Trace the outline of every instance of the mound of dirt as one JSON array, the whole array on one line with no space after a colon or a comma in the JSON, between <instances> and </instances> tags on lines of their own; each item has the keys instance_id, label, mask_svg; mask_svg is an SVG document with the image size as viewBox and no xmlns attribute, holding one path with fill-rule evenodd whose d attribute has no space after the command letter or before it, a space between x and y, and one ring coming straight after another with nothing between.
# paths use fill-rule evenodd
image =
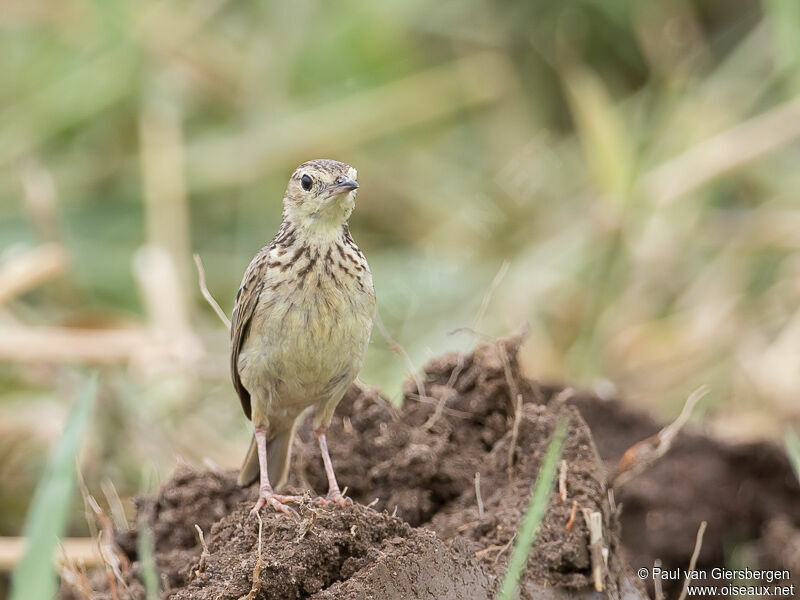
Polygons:
<instances>
[{"instance_id":1,"label":"mound of dirt","mask_svg":"<svg viewBox=\"0 0 800 600\"><path fill-rule=\"evenodd\" d=\"M731 548L744 544L750 551L742 567L800 570L800 487L783 453L772 444L730 446L696 434L681 434L662 461L617 492L615 505L607 490L606 475L628 447L658 431L661 425L616 403L529 381L520 374L516 358L522 336L517 335L478 347L472 354L449 354L428 363L421 381L408 381L403 408L395 409L375 391L352 387L338 408L327 437L339 480L357 504L346 508L300 505L298 519L264 510L260 542L258 522L247 516L258 489L238 489L233 473L182 470L152 499L140 500L136 507L152 528L162 596L174 599L240 599L494 598L544 455L559 420L568 424L560 474L520 584L520 598L646 598L644 587L629 566L649 567L659 558L665 568L687 568L700 520L710 522L697 568L730 565ZM326 477L309 424L299 429L289 491L315 495L326 491ZM114 584L119 598L144 598L135 531L119 534L121 581ZM89 582L100 598L111 597L108 586L115 578L99 572ZM593 556L585 514L598 515L602 531ZM85 598L85 594L64 584L62 598ZM664 582L666 593L673 598L682 582ZM595 593L593 573L598 571L604 591ZM205 533L207 551L198 540L195 524Z\"/></svg>"},{"instance_id":2,"label":"mound of dirt","mask_svg":"<svg viewBox=\"0 0 800 600\"><path fill-rule=\"evenodd\" d=\"M521 598L645 598L643 589L628 567L619 539L619 517L609 504L603 467L589 430L577 410L560 402L548 403L536 384L521 376L516 361L521 335L478 347L471 355L448 354L426 366L422 390L409 383L405 406L397 411L374 391L352 388L340 405L328 436L337 475L357 504L347 508L301 505L299 519L264 510L260 544L258 522L247 517L257 488L237 489L234 474L181 470L152 500L139 500L138 509L152 526L156 561L163 597L175 599L338 598L494 598L533 485L557 422L566 420L568 431L563 452L561 494L553 494L521 583ZM299 431L290 489L324 493L327 481L308 424ZM144 598L135 531L119 535L124 585L117 588L119 597ZM606 593L594 593L588 528L582 511L599 515L601 526L599 545L608 557L607 564L594 557ZM108 593L109 578L97 575L91 583L97 593ZM208 545L204 552L194 526L202 528ZM65 586L61 597L82 597Z\"/></svg>"}]
</instances>

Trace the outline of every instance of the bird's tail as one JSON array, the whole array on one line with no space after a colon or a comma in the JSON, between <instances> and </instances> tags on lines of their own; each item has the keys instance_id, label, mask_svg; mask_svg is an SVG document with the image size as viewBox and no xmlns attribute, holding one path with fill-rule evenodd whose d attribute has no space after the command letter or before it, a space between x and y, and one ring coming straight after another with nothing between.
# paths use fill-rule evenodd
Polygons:
<instances>
[{"instance_id":1,"label":"bird's tail","mask_svg":"<svg viewBox=\"0 0 800 600\"><path fill-rule=\"evenodd\" d=\"M286 481L291 454L291 450L294 434L294 426L290 430L280 432L267 441L267 460L269 481L275 490L279 489ZM245 487L258 480L260 472L257 445L254 437L253 437L238 477L238 485Z\"/></svg>"}]
</instances>

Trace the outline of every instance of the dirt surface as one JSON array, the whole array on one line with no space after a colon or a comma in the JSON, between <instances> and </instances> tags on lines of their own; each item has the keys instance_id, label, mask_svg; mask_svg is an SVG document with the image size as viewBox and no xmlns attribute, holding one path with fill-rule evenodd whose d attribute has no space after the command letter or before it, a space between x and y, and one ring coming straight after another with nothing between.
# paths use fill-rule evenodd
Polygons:
<instances>
[{"instance_id":1,"label":"dirt surface","mask_svg":"<svg viewBox=\"0 0 800 600\"><path fill-rule=\"evenodd\" d=\"M618 404L538 385L520 375L516 361L521 335L478 347L472 355L448 354L427 364L421 383L407 382L403 409L396 410L375 391L352 388L340 405L327 436L339 480L356 503L347 508L321 508L309 503L300 506L297 519L265 510L260 544L258 522L246 516L257 494L256 487L238 489L233 473L183 470L162 488L157 498L138 501L139 514L151 524L162 595L172 599L494 598L544 453L559 419L569 423L563 454L563 485L553 494L520 586L520 598L644 598L644 587L629 566L650 566L659 557L665 567L687 567L700 519L710 521L699 566L728 566L732 543L752 549L741 566L800 570L800 488L780 450L770 445L726 446L699 435L682 435L660 463L616 493L616 510L609 502L605 473L629 446L659 430L657 423ZM308 424L299 430L289 489L324 494L327 480ZM120 534L121 580L114 583L119 598L144 598L135 531ZM601 572L605 593L594 593L585 511L599 513L602 526L601 544L609 559ZM100 598L111 597L108 576L99 572L88 581ZM65 584L62 598L84 598L86 593ZM194 524L202 529L209 548L203 552ZM667 585L668 597L676 597L675 587Z\"/></svg>"}]
</instances>

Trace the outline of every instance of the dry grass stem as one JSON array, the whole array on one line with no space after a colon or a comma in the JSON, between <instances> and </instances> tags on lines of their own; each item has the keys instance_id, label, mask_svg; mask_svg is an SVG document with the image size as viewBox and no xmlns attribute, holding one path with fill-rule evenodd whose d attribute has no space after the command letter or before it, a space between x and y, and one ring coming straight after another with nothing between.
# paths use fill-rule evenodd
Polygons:
<instances>
[{"instance_id":1,"label":"dry grass stem","mask_svg":"<svg viewBox=\"0 0 800 600\"><path fill-rule=\"evenodd\" d=\"M494 544L482 549L475 552L474 557L481 558L490 553L498 551L504 548L506 545L500 545Z\"/></svg>"},{"instance_id":2,"label":"dry grass stem","mask_svg":"<svg viewBox=\"0 0 800 600\"><path fill-rule=\"evenodd\" d=\"M345 415L342 419L342 424L345 434L350 435L354 432L354 428L352 424L352 421L349 416Z\"/></svg>"},{"instance_id":3,"label":"dry grass stem","mask_svg":"<svg viewBox=\"0 0 800 600\"><path fill-rule=\"evenodd\" d=\"M678 600L685 600L688 593L688 590L691 579L691 572L695 570L696 565L702 546L704 534L707 526L707 521L702 521L698 529L694 549L690 561L688 569L688 574L686 578L680 595Z\"/></svg>"},{"instance_id":4,"label":"dry grass stem","mask_svg":"<svg viewBox=\"0 0 800 600\"><path fill-rule=\"evenodd\" d=\"M491 553L496 552L492 562L496 563L500 556L508 550L516 538L516 532L509 540L508 542L502 545L494 544L475 552L474 555L477 558L482 558Z\"/></svg>"},{"instance_id":5,"label":"dry grass stem","mask_svg":"<svg viewBox=\"0 0 800 600\"><path fill-rule=\"evenodd\" d=\"M89 596L94 600L97 596L91 588L88 577L87 567L88 565L81 563L78 568L79 568L79 574L81 586L84 590L88 590Z\"/></svg>"},{"instance_id":6,"label":"dry grass stem","mask_svg":"<svg viewBox=\"0 0 800 600\"><path fill-rule=\"evenodd\" d=\"M448 411L447 402L457 396L457 391L453 388L448 386L442 391L441 396L435 404L435 410L422 426L423 431L429 431L435 424L444 412Z\"/></svg>"},{"instance_id":7,"label":"dry grass stem","mask_svg":"<svg viewBox=\"0 0 800 600\"><path fill-rule=\"evenodd\" d=\"M517 536L517 532L516 531L506 544L501 547L498 553L494 556L493 562L496 563L499 559L511 546Z\"/></svg>"},{"instance_id":8,"label":"dry grass stem","mask_svg":"<svg viewBox=\"0 0 800 600\"><path fill-rule=\"evenodd\" d=\"M91 538L96 541L99 535L96 517L91 503L89 499L91 495L85 481L79 461L76 458L76 478L79 490L81 494L84 510L84 518L87 524Z\"/></svg>"},{"instance_id":9,"label":"dry grass stem","mask_svg":"<svg viewBox=\"0 0 800 600\"><path fill-rule=\"evenodd\" d=\"M474 477L474 484L476 496L479 517L482 518L484 514L484 507L481 493L480 480L480 472L476 471Z\"/></svg>"},{"instance_id":10,"label":"dry grass stem","mask_svg":"<svg viewBox=\"0 0 800 600\"><path fill-rule=\"evenodd\" d=\"M462 524L457 527L456 530L457 532L461 533L468 530L472 528L480 523L480 521L476 520L472 521L470 521Z\"/></svg>"},{"instance_id":11,"label":"dry grass stem","mask_svg":"<svg viewBox=\"0 0 800 600\"><path fill-rule=\"evenodd\" d=\"M604 554L602 531L602 514L598 511L591 511L587 509L582 509L583 516L589 533L589 547L591 563L592 578L595 591L600 592L604 591L605 587L605 576L606 568Z\"/></svg>"},{"instance_id":12,"label":"dry grass stem","mask_svg":"<svg viewBox=\"0 0 800 600\"><path fill-rule=\"evenodd\" d=\"M161 342L149 331L139 327L112 329L76 329L64 327L34 327L16 326L0 328L0 360L19 363L58 363L103 365L125 363L148 363L163 360L170 356L181 356L180 348L175 345Z\"/></svg>"},{"instance_id":13,"label":"dry grass stem","mask_svg":"<svg viewBox=\"0 0 800 600\"><path fill-rule=\"evenodd\" d=\"M551 402L555 406L559 406L564 404L568 401L573 398L575 394L575 390L571 387L566 387L559 392Z\"/></svg>"},{"instance_id":14,"label":"dry grass stem","mask_svg":"<svg viewBox=\"0 0 800 600\"><path fill-rule=\"evenodd\" d=\"M664 600L665 596L663 590L662 581L660 577L653 577L654 590L655 600ZM660 569L663 562L659 559L655 559L653 569L655 570L656 568Z\"/></svg>"},{"instance_id":15,"label":"dry grass stem","mask_svg":"<svg viewBox=\"0 0 800 600\"><path fill-rule=\"evenodd\" d=\"M208 547L204 537L204 533L198 524L195 524L195 529L197 533L200 544L201 544L202 550L197 569L195 572L195 576L199 576L205 569L207 559L210 555Z\"/></svg>"},{"instance_id":16,"label":"dry grass stem","mask_svg":"<svg viewBox=\"0 0 800 600\"><path fill-rule=\"evenodd\" d=\"M146 226L145 231L147 247L163 249L169 257L172 267L168 274L174 279L166 283L163 302L169 305L168 310L174 314L188 317L189 311L188 303L190 251L190 220L185 178L184 155L184 143L180 110L177 105L151 94L145 96L144 105L139 118L140 158ZM182 322L178 324L185 327L189 322Z\"/></svg>"},{"instance_id":17,"label":"dry grass stem","mask_svg":"<svg viewBox=\"0 0 800 600\"><path fill-rule=\"evenodd\" d=\"M67 559L66 563L59 573L63 580L84 600L95 600L96 596L89 583L84 564L77 565L72 561Z\"/></svg>"},{"instance_id":18,"label":"dry grass stem","mask_svg":"<svg viewBox=\"0 0 800 600\"><path fill-rule=\"evenodd\" d=\"M513 472L514 458L521 419L523 399L519 391L510 366L505 345L501 342L496 342L495 348L502 363L510 397L514 403L514 418L512 426L512 433L508 451L507 471L509 482L513 477Z\"/></svg>"},{"instance_id":19,"label":"dry grass stem","mask_svg":"<svg viewBox=\"0 0 800 600\"><path fill-rule=\"evenodd\" d=\"M101 527L96 539L98 549L104 565L113 600L118 600L117 581L126 592L128 587L122 574L122 570L128 571L130 565L126 556L119 550L114 540L113 524L93 496L89 495L87 499Z\"/></svg>"},{"instance_id":20,"label":"dry grass stem","mask_svg":"<svg viewBox=\"0 0 800 600\"><path fill-rule=\"evenodd\" d=\"M113 572L107 569L106 572L106 577L109 587L111 598L111 600L120 600L115 578Z\"/></svg>"},{"instance_id":21,"label":"dry grass stem","mask_svg":"<svg viewBox=\"0 0 800 600\"><path fill-rule=\"evenodd\" d=\"M470 419L474 418L474 414L445 406L442 406L441 413L463 419ZM441 403L441 401L435 401L430 398L420 398L416 395L413 394L406 396L406 399L427 404L433 405L438 407Z\"/></svg>"},{"instance_id":22,"label":"dry grass stem","mask_svg":"<svg viewBox=\"0 0 800 600\"><path fill-rule=\"evenodd\" d=\"M56 564L66 564L70 562L78 564L84 564L90 567L96 566L102 563L102 559L96 545L95 538L65 538L61 540L59 553L56 557ZM25 537L0 537L0 573L10 573L19 562L24 554L26 541Z\"/></svg>"},{"instance_id":23,"label":"dry grass stem","mask_svg":"<svg viewBox=\"0 0 800 600\"><path fill-rule=\"evenodd\" d=\"M697 402L705 396L709 390L708 386L703 385L690 394L681 412L674 422L666 426L656 434L635 444L624 453L617 466L614 474L611 478L610 483L616 490L620 488L652 465L668 451L677 435L687 422Z\"/></svg>"},{"instance_id":24,"label":"dry grass stem","mask_svg":"<svg viewBox=\"0 0 800 600\"><path fill-rule=\"evenodd\" d=\"M562 460L560 463L559 475L558 480L559 498L562 503L567 501L567 477L568 465L566 460Z\"/></svg>"},{"instance_id":25,"label":"dry grass stem","mask_svg":"<svg viewBox=\"0 0 800 600\"><path fill-rule=\"evenodd\" d=\"M318 512L312 509L311 511L311 515L304 525L301 531L297 537L295 541L298 541L304 538L311 532L314 525L318 517ZM342 495L346 494L343 490Z\"/></svg>"},{"instance_id":26,"label":"dry grass stem","mask_svg":"<svg viewBox=\"0 0 800 600\"><path fill-rule=\"evenodd\" d=\"M800 136L800 96L791 100L715 136L660 165L645 175L642 181L641 190L646 197L655 199L658 204L665 205L685 195L718 176L741 167L787 145Z\"/></svg>"},{"instance_id":27,"label":"dry grass stem","mask_svg":"<svg viewBox=\"0 0 800 600\"><path fill-rule=\"evenodd\" d=\"M495 291L507 273L510 266L510 260L504 260L483 297L481 304L473 322L472 329L473 332L477 332L478 327L484 316L493 295Z\"/></svg>"},{"instance_id":28,"label":"dry grass stem","mask_svg":"<svg viewBox=\"0 0 800 600\"><path fill-rule=\"evenodd\" d=\"M516 401L514 413L514 420L512 426L512 432L508 450L507 471L509 481L513 480L513 475L514 457L519 433L519 429L521 421L522 406L523 402L522 395L518 394L516 397Z\"/></svg>"},{"instance_id":29,"label":"dry grass stem","mask_svg":"<svg viewBox=\"0 0 800 600\"><path fill-rule=\"evenodd\" d=\"M214 311L222 323L230 330L231 323L227 316L208 289L206 282L205 271L202 261L199 255L195 253L193 256L198 274L198 281L201 292L204 298Z\"/></svg>"},{"instance_id":30,"label":"dry grass stem","mask_svg":"<svg viewBox=\"0 0 800 600\"><path fill-rule=\"evenodd\" d=\"M426 421L423 425L423 430L426 431L430 430L440 417L445 410L448 401L457 395L457 391L454 386L464 367L466 358L464 354L459 354L457 363L451 373L445 388L446 390L438 401L434 412Z\"/></svg>"},{"instance_id":31,"label":"dry grass stem","mask_svg":"<svg viewBox=\"0 0 800 600\"><path fill-rule=\"evenodd\" d=\"M402 357L411 376L414 380L420 398L426 397L424 385L421 379L417 373L417 370L404 348L391 337L384 325L381 319L379 312L376 311L375 319L375 323L379 331L389 346L391 351Z\"/></svg>"},{"instance_id":32,"label":"dry grass stem","mask_svg":"<svg viewBox=\"0 0 800 600\"><path fill-rule=\"evenodd\" d=\"M574 525L577 512L578 508L578 502L574 500L572 504L570 515L568 521L566 525L566 529L569 533Z\"/></svg>"},{"instance_id":33,"label":"dry grass stem","mask_svg":"<svg viewBox=\"0 0 800 600\"><path fill-rule=\"evenodd\" d=\"M0 266L0 306L21 295L56 277L64 272L69 262L68 253L59 243L47 243L8 258Z\"/></svg>"},{"instance_id":34,"label":"dry grass stem","mask_svg":"<svg viewBox=\"0 0 800 600\"><path fill-rule=\"evenodd\" d=\"M123 504L113 483L110 479L106 478L101 482L101 489L111 510L111 515L116 529L121 532L128 531L130 527L124 508Z\"/></svg>"}]
</instances>

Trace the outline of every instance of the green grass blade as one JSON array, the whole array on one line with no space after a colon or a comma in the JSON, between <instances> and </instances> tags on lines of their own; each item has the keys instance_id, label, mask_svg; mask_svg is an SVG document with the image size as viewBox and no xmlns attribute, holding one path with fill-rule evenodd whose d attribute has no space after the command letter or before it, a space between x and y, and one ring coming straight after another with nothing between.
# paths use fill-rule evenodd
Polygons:
<instances>
[{"instance_id":1,"label":"green grass blade","mask_svg":"<svg viewBox=\"0 0 800 600\"><path fill-rule=\"evenodd\" d=\"M791 428L787 428L785 435L785 444L787 453L794 468L796 475L800 481L800 436Z\"/></svg>"},{"instance_id":2,"label":"green grass blade","mask_svg":"<svg viewBox=\"0 0 800 600\"><path fill-rule=\"evenodd\" d=\"M500 590L498 600L511 600L517 588L521 575L525 568L530 550L532 546L546 510L556 477L556 472L567 430L567 421L561 420L557 425L540 469L532 491L528 506L524 515Z\"/></svg>"},{"instance_id":3,"label":"green grass blade","mask_svg":"<svg viewBox=\"0 0 800 600\"><path fill-rule=\"evenodd\" d=\"M765 4L766 12L770 19L773 30L773 38L775 57L775 61L781 69L790 73L800 61L800 4L795 0L768 0Z\"/></svg>"},{"instance_id":4,"label":"green grass blade","mask_svg":"<svg viewBox=\"0 0 800 600\"><path fill-rule=\"evenodd\" d=\"M155 564L154 551L154 544L151 526L147 519L140 519L137 546L142 573L142 578L146 592L146 596L147 600L158 600L160 596L159 589L158 576Z\"/></svg>"},{"instance_id":5,"label":"green grass blade","mask_svg":"<svg viewBox=\"0 0 800 600\"><path fill-rule=\"evenodd\" d=\"M53 563L53 555L59 538L63 535L68 520L70 504L76 483L76 458L80 444L88 427L97 390L97 380L94 375L85 385L72 409L63 433L50 454L44 473L39 482L28 514L24 531L27 542L25 554L13 573L10 600L50 599L55 596L57 589L57 576Z\"/></svg>"}]
</instances>

